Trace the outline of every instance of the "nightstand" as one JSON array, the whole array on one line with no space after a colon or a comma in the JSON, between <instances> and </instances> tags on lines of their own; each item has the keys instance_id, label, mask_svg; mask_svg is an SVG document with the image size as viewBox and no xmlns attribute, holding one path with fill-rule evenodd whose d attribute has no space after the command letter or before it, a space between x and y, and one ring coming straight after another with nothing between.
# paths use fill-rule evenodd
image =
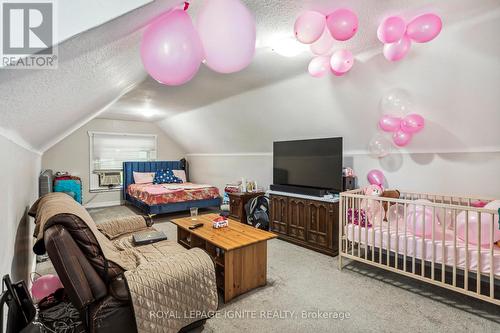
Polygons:
<instances>
[{"instance_id":1,"label":"nightstand","mask_svg":"<svg viewBox=\"0 0 500 333\"><path fill-rule=\"evenodd\" d=\"M228 193L230 205L230 216L242 223L247 224L247 218L245 210L245 206L248 201L253 198L258 196L265 195L265 192L250 192L244 193L237 192L233 193Z\"/></svg>"}]
</instances>

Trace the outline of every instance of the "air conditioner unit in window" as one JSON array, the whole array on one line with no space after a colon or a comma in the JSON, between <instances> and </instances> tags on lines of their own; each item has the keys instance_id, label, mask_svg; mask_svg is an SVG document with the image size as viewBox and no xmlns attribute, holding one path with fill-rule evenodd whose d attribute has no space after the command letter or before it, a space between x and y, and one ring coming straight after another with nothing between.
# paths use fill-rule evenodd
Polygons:
<instances>
[{"instance_id":1,"label":"air conditioner unit in window","mask_svg":"<svg viewBox=\"0 0 500 333\"><path fill-rule=\"evenodd\" d=\"M117 187L121 185L122 176L121 172L117 171L97 171L96 173L98 174L99 178L99 186L102 187Z\"/></svg>"}]
</instances>

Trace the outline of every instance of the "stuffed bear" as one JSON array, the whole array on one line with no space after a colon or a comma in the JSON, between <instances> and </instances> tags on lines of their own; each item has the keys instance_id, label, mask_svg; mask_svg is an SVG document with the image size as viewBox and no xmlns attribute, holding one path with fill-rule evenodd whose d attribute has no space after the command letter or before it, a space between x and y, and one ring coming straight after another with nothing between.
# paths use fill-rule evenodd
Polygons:
<instances>
[{"instance_id":1,"label":"stuffed bear","mask_svg":"<svg viewBox=\"0 0 500 333\"><path fill-rule=\"evenodd\" d=\"M381 193L381 197L399 199L400 197L400 192L397 190L384 190L382 194ZM385 212L384 221L387 221L387 213L389 206L393 204L394 203L388 202L383 202L383 207Z\"/></svg>"}]
</instances>

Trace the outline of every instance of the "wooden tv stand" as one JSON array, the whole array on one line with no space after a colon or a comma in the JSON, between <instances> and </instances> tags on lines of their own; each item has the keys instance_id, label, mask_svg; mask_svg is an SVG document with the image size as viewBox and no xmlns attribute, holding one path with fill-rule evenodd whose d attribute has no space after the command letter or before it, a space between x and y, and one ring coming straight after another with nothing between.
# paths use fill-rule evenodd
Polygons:
<instances>
[{"instance_id":1,"label":"wooden tv stand","mask_svg":"<svg viewBox=\"0 0 500 333\"><path fill-rule=\"evenodd\" d=\"M270 230L278 235L278 238L328 255L334 256L338 255L339 204L337 199L328 199L284 192L268 191L270 199Z\"/></svg>"}]
</instances>

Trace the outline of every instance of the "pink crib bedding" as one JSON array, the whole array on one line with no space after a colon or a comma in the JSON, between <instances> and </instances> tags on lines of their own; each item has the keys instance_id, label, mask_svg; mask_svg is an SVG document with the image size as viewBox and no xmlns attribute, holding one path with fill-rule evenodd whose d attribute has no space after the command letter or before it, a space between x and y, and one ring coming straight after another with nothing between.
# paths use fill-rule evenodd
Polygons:
<instances>
[{"instance_id":1,"label":"pink crib bedding","mask_svg":"<svg viewBox=\"0 0 500 333\"><path fill-rule=\"evenodd\" d=\"M468 251L468 270L476 272L479 264L481 269L481 273L489 275L492 269L495 276L500 279L500 247L494 245L493 250L493 260L491 260L491 252L489 247L484 247L480 249L479 261L477 245L469 245L466 250L466 243L457 238L456 243L456 247L457 251L454 251L454 235L453 230L446 229L443 238L442 231L440 228L435 228L434 243L430 237L423 238L410 233L404 234L404 225L399 225L399 230L397 234L395 225L391 224L390 229L385 222L382 227L378 226L365 228L357 225L348 224L346 231L348 240L364 244L373 245L373 231L375 234L375 247L379 249L382 239L382 248L386 250L390 247L390 251L397 252L402 255L405 253L405 240L406 242L406 255L431 262L433 257L433 246L434 248L434 262L437 264L443 264L443 239L444 237L444 261L445 265L453 266L456 259L457 268L466 268L466 254ZM398 244L395 243L398 238ZM424 246L422 251L422 242Z\"/></svg>"}]
</instances>

